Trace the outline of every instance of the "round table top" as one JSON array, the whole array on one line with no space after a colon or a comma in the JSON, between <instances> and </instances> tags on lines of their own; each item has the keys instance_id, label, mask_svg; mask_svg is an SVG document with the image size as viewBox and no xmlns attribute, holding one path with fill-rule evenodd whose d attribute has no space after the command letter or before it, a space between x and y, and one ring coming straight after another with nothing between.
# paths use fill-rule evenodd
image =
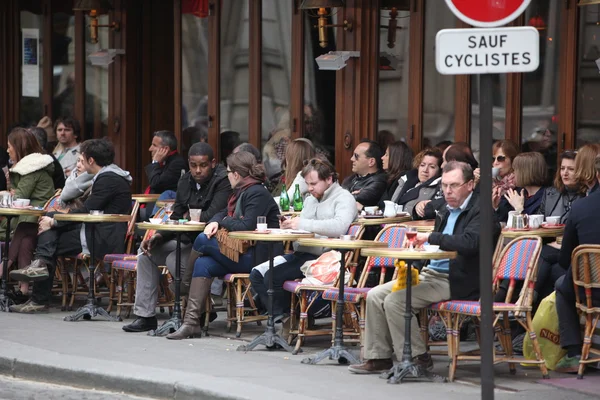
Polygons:
<instances>
[{"instance_id":1,"label":"round table top","mask_svg":"<svg viewBox=\"0 0 600 400\"><path fill-rule=\"evenodd\" d=\"M564 226L560 227L552 228L542 228L522 230L507 229L503 229L501 233L503 237L510 238L515 238L523 236L537 236L541 237L550 238L561 236L564 234Z\"/></svg>"},{"instance_id":2,"label":"round table top","mask_svg":"<svg viewBox=\"0 0 600 400\"><path fill-rule=\"evenodd\" d=\"M295 211L289 210L291 211L282 211L281 214L283 216L289 216L296 217L301 215L301 211Z\"/></svg>"},{"instance_id":3,"label":"round table top","mask_svg":"<svg viewBox=\"0 0 600 400\"><path fill-rule=\"evenodd\" d=\"M133 196L132 194L132 199L137 201L140 203L147 203L156 202L159 198L160 194L134 194Z\"/></svg>"},{"instance_id":4,"label":"round table top","mask_svg":"<svg viewBox=\"0 0 600 400\"><path fill-rule=\"evenodd\" d=\"M297 243L304 246L325 247L336 249L351 249L366 248L387 247L387 243L383 242L376 241L362 240L344 240L336 238L309 238L307 239L299 239Z\"/></svg>"},{"instance_id":5,"label":"round table top","mask_svg":"<svg viewBox=\"0 0 600 400\"><path fill-rule=\"evenodd\" d=\"M433 220L419 220L417 221L411 221L403 223L403 225L405 225L409 227L415 227L417 228L417 232L424 232L422 233L432 232L434 228L435 221Z\"/></svg>"},{"instance_id":6,"label":"round table top","mask_svg":"<svg viewBox=\"0 0 600 400\"><path fill-rule=\"evenodd\" d=\"M0 208L0 215L16 216L26 215L27 216L41 216L45 214L46 210L41 209L25 208Z\"/></svg>"},{"instance_id":7,"label":"round table top","mask_svg":"<svg viewBox=\"0 0 600 400\"><path fill-rule=\"evenodd\" d=\"M366 226L377 225L390 224L403 223L411 220L411 216L405 214L394 217L382 217L374 218L370 216L367 218L359 215L357 222L361 224Z\"/></svg>"},{"instance_id":8,"label":"round table top","mask_svg":"<svg viewBox=\"0 0 600 400\"><path fill-rule=\"evenodd\" d=\"M268 241L282 241L297 240L303 238L310 238L314 237L314 233L301 233L296 231L290 230L277 230L273 229L268 231L268 233L263 232L251 231L237 231L229 232L229 236L233 238L245 240Z\"/></svg>"},{"instance_id":9,"label":"round table top","mask_svg":"<svg viewBox=\"0 0 600 400\"><path fill-rule=\"evenodd\" d=\"M441 251L431 252L423 250L414 250L395 248L368 248L361 250L361 255L365 256L388 257L407 260L442 259L452 259L456 258L458 252L450 251Z\"/></svg>"},{"instance_id":10,"label":"round table top","mask_svg":"<svg viewBox=\"0 0 600 400\"><path fill-rule=\"evenodd\" d=\"M207 224L203 223L196 223L192 224L188 223L180 224L154 224L146 222L141 223L137 223L136 226L141 229L144 230L169 231L174 232L200 232L204 230Z\"/></svg>"},{"instance_id":11,"label":"round table top","mask_svg":"<svg viewBox=\"0 0 600 400\"><path fill-rule=\"evenodd\" d=\"M53 218L58 221L69 221L89 223L119 222L129 222L132 217L131 215L111 214L105 214L95 215L80 213L58 213L53 216Z\"/></svg>"},{"instance_id":12,"label":"round table top","mask_svg":"<svg viewBox=\"0 0 600 400\"><path fill-rule=\"evenodd\" d=\"M160 200L156 201L156 205L159 207L163 207L167 204L174 204L175 200L173 199L169 199L165 200Z\"/></svg>"}]
</instances>

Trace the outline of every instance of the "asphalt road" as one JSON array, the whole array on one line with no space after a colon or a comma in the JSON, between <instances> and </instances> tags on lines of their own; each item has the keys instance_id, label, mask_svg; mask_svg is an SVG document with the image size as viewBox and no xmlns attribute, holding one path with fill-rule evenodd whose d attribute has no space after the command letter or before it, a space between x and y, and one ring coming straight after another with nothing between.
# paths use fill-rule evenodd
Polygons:
<instances>
[{"instance_id":1,"label":"asphalt road","mask_svg":"<svg viewBox=\"0 0 600 400\"><path fill-rule=\"evenodd\" d=\"M145 397L140 397L123 394L91 390L86 390L72 387L55 385L51 384L14 379L0 375L0 400L102 400L106 399L115 400L150 400Z\"/></svg>"}]
</instances>

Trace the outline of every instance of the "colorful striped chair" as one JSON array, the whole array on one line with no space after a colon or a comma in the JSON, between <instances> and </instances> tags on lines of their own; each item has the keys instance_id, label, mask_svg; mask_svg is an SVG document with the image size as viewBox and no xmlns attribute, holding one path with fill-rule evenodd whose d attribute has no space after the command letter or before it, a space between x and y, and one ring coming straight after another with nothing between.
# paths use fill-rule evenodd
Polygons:
<instances>
[{"instance_id":1,"label":"colorful striped chair","mask_svg":"<svg viewBox=\"0 0 600 400\"><path fill-rule=\"evenodd\" d=\"M586 364L600 362L600 350L591 348L592 342L592 337L600 319L600 305L597 301L593 301L592 292L595 291L600 292L600 245L580 245L573 251L571 266L575 290L576 302L576 308L585 320L584 336L582 352L578 374L577 378L582 380ZM596 357L589 358L591 353Z\"/></svg>"},{"instance_id":2,"label":"colorful striped chair","mask_svg":"<svg viewBox=\"0 0 600 400\"><path fill-rule=\"evenodd\" d=\"M309 302L309 297L316 292L323 292L330 288L339 287L339 280L336 278L335 282L331 285L314 285L302 284L300 280L290 281L284 282L283 289L291 293L290 326L288 341L291 344L295 335L297 338L296 345L293 354L297 354L302 346L304 338L308 336L330 335L332 330L312 330L308 329L308 311L318 296L314 296L312 301ZM348 282L353 282L356 271L359 252L350 251L346 253L346 266L350 273ZM361 239L364 232L364 226L357 223L352 223L347 232L348 235L353 235L357 240ZM299 319L297 318L296 311L297 304L299 304Z\"/></svg>"},{"instance_id":3,"label":"colorful striped chair","mask_svg":"<svg viewBox=\"0 0 600 400\"><path fill-rule=\"evenodd\" d=\"M532 323L532 308L534 289L537 276L538 261L542 244L541 238L537 236L523 236L513 240L500 251L494 266L493 292L496 292L503 281L508 279L509 285L504 302L493 302L493 311L495 316L493 325L505 355L499 356L494 349L494 363L505 362L509 363L510 372L514 374L516 370L514 364L524 362L524 358L513 355L511 333L509 318L513 318L529 333L536 355L536 360L528 360L527 363L538 364L544 378L548 377L547 370ZM460 329L464 321L468 318L480 319L481 313L481 306L479 301L457 301L451 300L430 305L429 309L439 312L452 334L447 337L450 361L449 380L454 381L458 360L480 360L480 356L472 353L460 353ZM512 296L518 281L523 281L523 287L516 302L511 304Z\"/></svg>"}]
</instances>

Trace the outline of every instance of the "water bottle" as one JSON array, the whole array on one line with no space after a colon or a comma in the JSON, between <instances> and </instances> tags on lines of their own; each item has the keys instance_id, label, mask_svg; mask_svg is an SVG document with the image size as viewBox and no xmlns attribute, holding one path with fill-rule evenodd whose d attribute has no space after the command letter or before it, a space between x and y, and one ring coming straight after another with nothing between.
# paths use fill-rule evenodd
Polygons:
<instances>
[{"instance_id":1,"label":"water bottle","mask_svg":"<svg viewBox=\"0 0 600 400\"><path fill-rule=\"evenodd\" d=\"M286 186L287 185L283 184L281 193L280 198L280 205L281 211L285 211L283 212L289 211L290 205L290 201L287 193Z\"/></svg>"},{"instance_id":2,"label":"water bottle","mask_svg":"<svg viewBox=\"0 0 600 400\"><path fill-rule=\"evenodd\" d=\"M298 212L302 211L303 207L303 199L300 191L299 184L295 184L295 192L293 198L293 207L294 211Z\"/></svg>"}]
</instances>

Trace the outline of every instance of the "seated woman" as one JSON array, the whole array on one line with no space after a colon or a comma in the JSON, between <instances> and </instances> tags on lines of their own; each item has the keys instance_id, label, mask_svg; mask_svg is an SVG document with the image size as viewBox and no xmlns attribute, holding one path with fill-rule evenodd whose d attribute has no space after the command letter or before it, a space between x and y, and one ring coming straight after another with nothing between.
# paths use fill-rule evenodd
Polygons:
<instances>
[{"instance_id":1,"label":"seated woman","mask_svg":"<svg viewBox=\"0 0 600 400\"><path fill-rule=\"evenodd\" d=\"M53 173L54 173L53 158L45 153L34 135L24 128L14 128L8 136L8 154L13 163L9 171L11 187L10 192L18 199L29 199L32 206L41 207L53 196L54 192ZM31 262L35 245L23 238L30 237L37 238L38 226L38 218L21 216L11 221L11 229L14 229L14 236L10 244L8 258L8 269L16 263L20 267L27 267ZM21 282L20 291L15 293L15 297L19 300L28 293L29 284ZM0 227L0 238L5 238L6 232L6 220L2 220ZM0 267L0 278L4 269Z\"/></svg>"},{"instance_id":2,"label":"seated woman","mask_svg":"<svg viewBox=\"0 0 600 400\"><path fill-rule=\"evenodd\" d=\"M414 211L417 204L425 200L431 200L441 193L439 186L441 167L443 159L442 154L437 148L422 150L415 158L413 165L416 169L416 177L413 171L408 172L408 179L401 191L398 197L397 203L404 206L404 211L414 216L418 215Z\"/></svg>"},{"instance_id":3,"label":"seated woman","mask_svg":"<svg viewBox=\"0 0 600 400\"><path fill-rule=\"evenodd\" d=\"M504 197L507 191L515 188L515 181L514 171L512 163L515 158L520 152L518 147L512 140L502 140L494 143L492 148L493 154L493 169L498 170L497 174L493 180L492 193L493 202L497 217L499 222L506 222L508 218L508 213L510 210L510 206L508 202ZM474 175L478 176L477 171Z\"/></svg>"},{"instance_id":4,"label":"seated woman","mask_svg":"<svg viewBox=\"0 0 600 400\"><path fill-rule=\"evenodd\" d=\"M85 200L89 195L91 188L94 175L88 173L83 166L83 155L79 154L75 170L72 172L66 180L64 187L59 196L60 203L55 209L56 211L67 210L71 208L80 209Z\"/></svg>"},{"instance_id":5,"label":"seated woman","mask_svg":"<svg viewBox=\"0 0 600 400\"><path fill-rule=\"evenodd\" d=\"M408 179L407 174L412 169L413 157L413 153L409 146L404 142L400 141L396 141L388 145L385 153L382 157L383 169L388 173L387 188L378 205L380 209L384 209L384 201L388 200L395 201L398 197Z\"/></svg>"},{"instance_id":6,"label":"seated woman","mask_svg":"<svg viewBox=\"0 0 600 400\"><path fill-rule=\"evenodd\" d=\"M283 185L286 184L287 194L291 201L295 192L295 185L298 183L303 200L308 194L308 187L304 179L301 174L304 160L312 159L315 155L315 151L313 145L308 139L298 138L288 144L285 153L285 157L281 164L284 171L282 178L272 193L275 196L280 196ZM278 201L278 197L274 200Z\"/></svg>"},{"instance_id":7,"label":"seated woman","mask_svg":"<svg viewBox=\"0 0 600 400\"><path fill-rule=\"evenodd\" d=\"M266 178L265 170L263 164L258 164L254 156L250 153L242 151L227 156L228 177L233 191L229 199L227 208L214 216L207 225L203 233L198 236L194 242L193 249L202 254L195 262L189 291L187 309L183 325L176 332L169 334L166 338L178 340L201 335L201 315L204 311L206 300L210 293L211 283L213 277L223 276L229 273L249 273L255 265L268 259L266 245L262 243L248 249L245 253L240 255L238 263L221 254L215 235L220 227L230 231L255 231L258 216L266 216L268 227L273 228L279 227L279 209L271 195L263 185ZM284 248L280 243L275 250L274 255L281 254Z\"/></svg>"},{"instance_id":8,"label":"seated woman","mask_svg":"<svg viewBox=\"0 0 600 400\"><path fill-rule=\"evenodd\" d=\"M595 160L600 154L600 144L596 143L588 143L579 148L575 160L575 176L578 182L587 188L586 195L589 195L597 190L599 186L598 180L596 179Z\"/></svg>"},{"instance_id":9,"label":"seated woman","mask_svg":"<svg viewBox=\"0 0 600 400\"><path fill-rule=\"evenodd\" d=\"M547 165L542 154L537 152L526 152L516 156L513 162L513 166L515 177L515 184L519 189L508 189L504 197L506 198L513 210L519 213L523 212L528 215L537 214L542 202L545 191L543 187L546 183L547 175Z\"/></svg>"}]
</instances>

